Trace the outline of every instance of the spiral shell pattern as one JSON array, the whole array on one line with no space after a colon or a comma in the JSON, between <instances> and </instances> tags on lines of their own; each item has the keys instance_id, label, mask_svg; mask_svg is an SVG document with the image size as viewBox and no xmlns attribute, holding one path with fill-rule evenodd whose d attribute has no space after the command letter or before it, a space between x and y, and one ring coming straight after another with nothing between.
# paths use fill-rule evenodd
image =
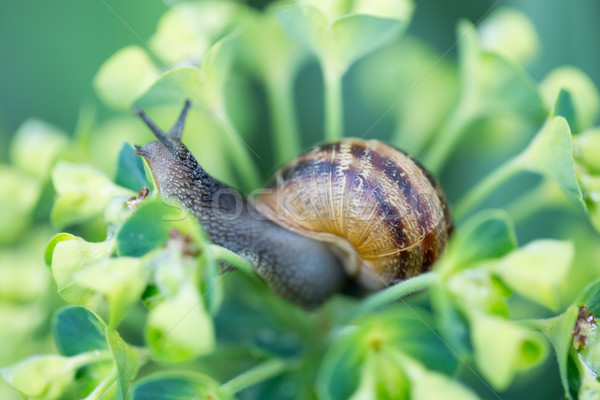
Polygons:
<instances>
[{"instance_id":1,"label":"spiral shell pattern","mask_svg":"<svg viewBox=\"0 0 600 400\"><path fill-rule=\"evenodd\" d=\"M262 194L252 201L260 213L281 226L304 236L329 243L332 250L343 262L347 272L365 288L375 290L427 271L442 252L452 228L451 216L443 194L437 181L414 159L393 147L375 140L366 141L350 138L322 145L302 155L276 173Z\"/></svg>"}]
</instances>

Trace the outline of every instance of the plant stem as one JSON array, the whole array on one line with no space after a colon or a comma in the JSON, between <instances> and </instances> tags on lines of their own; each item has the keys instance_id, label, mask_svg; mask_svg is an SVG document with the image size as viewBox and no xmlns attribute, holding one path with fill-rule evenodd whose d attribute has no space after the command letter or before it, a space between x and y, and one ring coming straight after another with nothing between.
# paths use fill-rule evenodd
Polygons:
<instances>
[{"instance_id":1,"label":"plant stem","mask_svg":"<svg viewBox=\"0 0 600 400\"><path fill-rule=\"evenodd\" d=\"M261 183L261 178L257 168L250 156L247 149L245 148L245 144L241 141L242 139L236 137L232 139L232 157L238 173L244 180L244 185L246 188L253 189L260 187Z\"/></svg>"},{"instance_id":2,"label":"plant stem","mask_svg":"<svg viewBox=\"0 0 600 400\"><path fill-rule=\"evenodd\" d=\"M251 279L256 282L263 283L262 278L257 274L252 265L245 259L239 255L223 247L216 245L212 244L208 246L216 259L226 262L232 265L237 269L244 273Z\"/></svg>"},{"instance_id":3,"label":"plant stem","mask_svg":"<svg viewBox=\"0 0 600 400\"><path fill-rule=\"evenodd\" d=\"M279 359L270 359L256 366L232 379L221 386L221 390L231 395L232 395L248 387L269 379L280 374L291 367L290 362Z\"/></svg>"},{"instance_id":4,"label":"plant stem","mask_svg":"<svg viewBox=\"0 0 600 400\"><path fill-rule=\"evenodd\" d=\"M90 149L90 138L96 119L96 109L91 104L86 102L80 108L78 118L75 129L74 138L75 143L82 149L88 157L92 149Z\"/></svg>"},{"instance_id":5,"label":"plant stem","mask_svg":"<svg viewBox=\"0 0 600 400\"><path fill-rule=\"evenodd\" d=\"M436 272L428 272L417 276L407 279L372 295L362 302L358 310L358 315L361 315L377 309L395 301L406 295L410 294L416 291L427 288L439 278Z\"/></svg>"},{"instance_id":6,"label":"plant stem","mask_svg":"<svg viewBox=\"0 0 600 400\"><path fill-rule=\"evenodd\" d=\"M276 160L278 164L284 164L297 156L301 149L300 139L297 126L292 86L293 82L291 78L277 79L266 77L266 86L269 103L274 143L275 141Z\"/></svg>"},{"instance_id":7,"label":"plant stem","mask_svg":"<svg viewBox=\"0 0 600 400\"><path fill-rule=\"evenodd\" d=\"M230 148L231 152L228 154L239 175L243 180L243 185L248 189L254 189L260 187L261 183L261 178L256 165L249 154L250 149L242 137L237 132L232 122L225 111L225 106L221 107L221 112L216 113L223 122L228 136L228 141L229 143L225 146Z\"/></svg>"},{"instance_id":8,"label":"plant stem","mask_svg":"<svg viewBox=\"0 0 600 400\"><path fill-rule=\"evenodd\" d=\"M112 389L116 390L117 388L115 380L117 376L117 370L115 367L96 387L84 400L100 400L108 394L107 389Z\"/></svg>"},{"instance_id":9,"label":"plant stem","mask_svg":"<svg viewBox=\"0 0 600 400\"><path fill-rule=\"evenodd\" d=\"M454 212L456 220L462 219L467 213L471 211L493 192L497 188L509 179L521 171L520 158L516 157L503 164L483 179L465 195L455 208Z\"/></svg>"},{"instance_id":10,"label":"plant stem","mask_svg":"<svg viewBox=\"0 0 600 400\"><path fill-rule=\"evenodd\" d=\"M458 143L464 133L469 122L469 118L467 118L465 112L460 111L464 108L459 105L446 122L438 134L433 137L432 144L423 161L432 173L438 174L440 169L444 164Z\"/></svg>"},{"instance_id":11,"label":"plant stem","mask_svg":"<svg viewBox=\"0 0 600 400\"><path fill-rule=\"evenodd\" d=\"M334 68L325 64L322 65L324 73L325 107L325 137L327 141L333 141L342 138L343 126L343 117L342 82L343 72L339 72Z\"/></svg>"}]
</instances>

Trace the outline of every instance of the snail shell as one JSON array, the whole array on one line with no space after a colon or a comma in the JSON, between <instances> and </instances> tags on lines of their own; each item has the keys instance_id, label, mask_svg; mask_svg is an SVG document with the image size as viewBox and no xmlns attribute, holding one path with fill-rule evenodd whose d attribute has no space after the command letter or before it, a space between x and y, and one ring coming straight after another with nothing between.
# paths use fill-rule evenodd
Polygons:
<instances>
[{"instance_id":1,"label":"snail shell","mask_svg":"<svg viewBox=\"0 0 600 400\"><path fill-rule=\"evenodd\" d=\"M404 153L379 141L350 138L319 146L299 157L276 173L264 192L252 201L260 213L281 226L298 234L328 243L331 249L343 263L347 273L366 289L375 290L427 271L442 252L452 228L451 216L443 193L437 181L416 161Z\"/></svg>"}]
</instances>

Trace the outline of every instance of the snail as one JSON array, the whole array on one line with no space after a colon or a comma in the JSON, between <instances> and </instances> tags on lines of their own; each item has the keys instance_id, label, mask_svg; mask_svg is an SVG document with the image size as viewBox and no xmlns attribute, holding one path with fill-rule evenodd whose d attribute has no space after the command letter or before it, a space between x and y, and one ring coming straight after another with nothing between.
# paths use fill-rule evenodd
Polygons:
<instances>
[{"instance_id":1,"label":"snail","mask_svg":"<svg viewBox=\"0 0 600 400\"><path fill-rule=\"evenodd\" d=\"M134 110L152 131L158 140L136 148L136 154L145 158L161 196L174 198L194 213L213 241L247 259L272 290L287 299L307 309L318 307L328 298L353 282L365 292L377 290L427 271L442 252L452 229L450 212L438 182L415 159L391 146L375 140L367 141L349 138L315 147L279 170L259 195L247 198L205 172L181 140L183 128L190 105L188 100L178 119L168 133L163 132L139 107Z\"/></svg>"}]
</instances>

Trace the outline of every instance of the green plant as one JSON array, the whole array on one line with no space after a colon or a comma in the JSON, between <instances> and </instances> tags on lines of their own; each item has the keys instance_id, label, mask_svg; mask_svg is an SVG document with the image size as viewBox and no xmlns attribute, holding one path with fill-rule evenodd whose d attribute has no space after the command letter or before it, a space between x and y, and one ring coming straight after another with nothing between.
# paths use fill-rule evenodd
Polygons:
<instances>
[{"instance_id":1,"label":"green plant","mask_svg":"<svg viewBox=\"0 0 600 400\"><path fill-rule=\"evenodd\" d=\"M90 110L84 107L74 139L38 121L24 124L11 144L11 165L0 168L2 218L0 242L20 241L22 249L0 252L0 258L22 259L26 253L41 254L40 237L48 237L49 227L39 235L28 235L28 224L49 219L55 228L68 230L51 238L44 255L62 301L53 296L46 269L0 270L1 306L28 317L22 327L6 333L7 338L40 329L42 318L30 303L44 303L47 315L64 302L71 304L55 312L51 331L58 355L32 356L0 371L3 378L27 398L145 399L176 398L413 399L478 399L491 392L471 390L466 370L473 372L496 390L507 390L516 378L544 363L553 348L566 397L588 399L599 397L596 324L587 313L598 313L598 236L589 225L600 231L600 132L597 128L600 94L583 72L570 68L557 69L538 85L522 68L537 49L535 32L525 17L510 9L491 14L479 29L464 20L457 28L459 58L456 68L415 38L400 37L413 14L411 1L279 2L260 13L236 2L208 1L176 4L161 20L147 50L135 46L120 50L102 65L93 83L101 100L124 115L99 124ZM293 95L297 72L313 58L320 64L324 83L324 137L332 140L344 134L342 80L356 62L351 84L375 111L387 113L392 104L395 127L391 142L418 155L430 169L440 174L453 153L474 149L463 139L481 136L507 150L503 161L455 202L456 231L445 252L431 271L359 300L339 295L311 314L271 294L244 258L211 243L201 225L180 205L160 199L148 170L126 139L139 144L152 139L128 114L134 104L152 113L161 124L171 121L185 98L193 99L185 142L216 178L248 191L257 188L267 171L254 164L247 142L257 142L250 132L257 106L249 79L264 86L276 162L291 160L307 142L300 134ZM525 220L550 207L557 207L570 216L559 239L536 238L519 247L515 231ZM490 197L523 173L537 175L537 183L488 209ZM28 354L52 352L47 340L44 345L10 356L11 362ZM117 168L99 154L118 154ZM220 275L220 263L233 265L236 270ZM142 186L150 189L149 196L136 195ZM181 65L160 74L163 65ZM419 296L404 297L421 289Z\"/></svg>"}]
</instances>

